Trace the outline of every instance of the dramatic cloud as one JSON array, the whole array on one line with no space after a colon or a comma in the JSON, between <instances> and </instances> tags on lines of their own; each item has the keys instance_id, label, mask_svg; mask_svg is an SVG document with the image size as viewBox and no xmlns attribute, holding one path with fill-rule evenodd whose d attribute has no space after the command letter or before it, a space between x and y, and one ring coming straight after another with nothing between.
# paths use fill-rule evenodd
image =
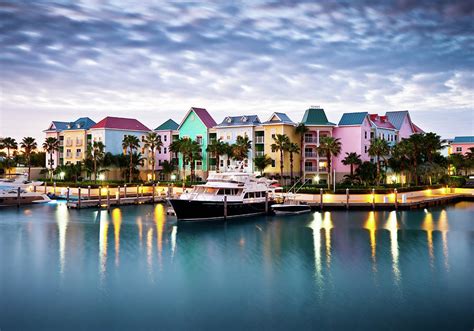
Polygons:
<instances>
[{"instance_id":1,"label":"dramatic cloud","mask_svg":"<svg viewBox=\"0 0 474 331\"><path fill-rule=\"evenodd\" d=\"M332 121L337 122L344 111L384 112L388 110L410 109L415 121L426 130L436 131L445 136L474 134L473 114L474 73L474 5L472 1L320 1L257 1L213 2L101 1L9 1L0 3L0 52L1 96L0 135L43 137L41 131L53 120L73 120L80 116L89 116L97 121L106 115L133 116L153 128L171 116L178 121L191 106L206 106L219 122L226 114L255 113L266 119L273 110L286 112L297 122L310 104L323 105Z\"/></svg>"}]
</instances>

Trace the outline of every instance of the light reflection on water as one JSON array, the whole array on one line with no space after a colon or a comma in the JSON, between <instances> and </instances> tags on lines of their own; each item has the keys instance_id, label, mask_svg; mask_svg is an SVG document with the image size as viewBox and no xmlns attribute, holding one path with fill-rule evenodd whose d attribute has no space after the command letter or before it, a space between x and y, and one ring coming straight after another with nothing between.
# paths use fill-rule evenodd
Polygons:
<instances>
[{"instance_id":1,"label":"light reflection on water","mask_svg":"<svg viewBox=\"0 0 474 331\"><path fill-rule=\"evenodd\" d=\"M41 297L56 292L58 315L64 308L58 304L74 298L78 302L98 303L97 294L106 293L107 297L99 300L113 306L124 296L135 303L133 314L141 314L155 304L161 307L158 313L164 321L171 318L173 309L189 311L198 307L193 319L205 327L210 316L218 311L223 317L235 304L234 299L244 300L245 305L241 305L242 323L260 318L270 320L275 329L284 328L286 319L299 318L302 324L317 322L324 326L335 327L356 317L357 307L377 312L381 317L374 322L380 327L402 323L404 318L390 318L395 313L384 309L387 305L399 315L413 320L415 307L430 312L430 305L437 309L462 311L472 303L473 286L467 275L472 274L474 225L468 222L474 210L474 204L462 203L452 207L409 212L321 212L292 217L257 218L233 223L177 225L174 219L167 216L163 205L115 208L110 211L69 210L62 204L29 208L28 214L5 210L0 221L0 247L2 254L0 290L5 293L0 299L0 304L12 303L13 317L25 309L14 297L15 289L20 290L30 303L29 309L41 311ZM111 313L110 318L128 319L119 306ZM301 306L314 313L300 316ZM359 322L360 328L364 329L368 322ZM125 300L123 309L131 309ZM430 303L419 308L420 301ZM41 286L36 287L37 279L41 279Z\"/></svg>"}]
</instances>

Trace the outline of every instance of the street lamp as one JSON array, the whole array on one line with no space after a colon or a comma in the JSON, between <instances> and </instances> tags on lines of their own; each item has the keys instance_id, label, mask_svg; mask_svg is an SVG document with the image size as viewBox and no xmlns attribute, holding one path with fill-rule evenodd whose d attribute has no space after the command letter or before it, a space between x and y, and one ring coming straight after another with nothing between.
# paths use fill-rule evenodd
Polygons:
<instances>
[{"instance_id":1,"label":"street lamp","mask_svg":"<svg viewBox=\"0 0 474 331\"><path fill-rule=\"evenodd\" d=\"M174 181L176 180L176 175L174 174L171 175L171 180Z\"/></svg>"},{"instance_id":2,"label":"street lamp","mask_svg":"<svg viewBox=\"0 0 474 331\"><path fill-rule=\"evenodd\" d=\"M61 180L64 180L65 174L65 173L63 170L62 173L61 171L59 175Z\"/></svg>"},{"instance_id":3,"label":"street lamp","mask_svg":"<svg viewBox=\"0 0 474 331\"><path fill-rule=\"evenodd\" d=\"M104 174L100 174L99 176L99 180L103 181L104 179L105 181L105 175Z\"/></svg>"},{"instance_id":4,"label":"street lamp","mask_svg":"<svg viewBox=\"0 0 474 331\"><path fill-rule=\"evenodd\" d=\"M317 185L318 184L319 184L320 179L319 175L315 175L314 178L313 178Z\"/></svg>"}]
</instances>

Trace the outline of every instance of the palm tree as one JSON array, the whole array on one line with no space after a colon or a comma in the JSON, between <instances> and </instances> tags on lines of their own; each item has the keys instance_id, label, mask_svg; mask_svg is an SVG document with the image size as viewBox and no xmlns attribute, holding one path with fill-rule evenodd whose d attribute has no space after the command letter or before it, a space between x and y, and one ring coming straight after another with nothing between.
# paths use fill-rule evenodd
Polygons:
<instances>
[{"instance_id":1,"label":"palm tree","mask_svg":"<svg viewBox=\"0 0 474 331\"><path fill-rule=\"evenodd\" d=\"M34 137L24 137L21 142L20 145L23 150L24 155L25 155L28 166L28 180L30 180L31 170L31 155L33 151L37 149L37 144Z\"/></svg>"},{"instance_id":2,"label":"palm tree","mask_svg":"<svg viewBox=\"0 0 474 331\"><path fill-rule=\"evenodd\" d=\"M182 162L183 180L183 184L184 186L186 176L185 175L185 169L187 161L186 157L184 153L185 146L190 138L178 138L180 139L174 141L170 144L169 151L175 153L178 157L178 154L181 154L182 158Z\"/></svg>"},{"instance_id":3,"label":"palm tree","mask_svg":"<svg viewBox=\"0 0 474 331\"><path fill-rule=\"evenodd\" d=\"M333 156L335 157L339 155L341 151L341 144L340 139L328 136L320 137L320 143L317 150L320 155L325 155L327 160L328 168L328 189L330 189L332 175L331 168L332 163L331 161Z\"/></svg>"},{"instance_id":4,"label":"palm tree","mask_svg":"<svg viewBox=\"0 0 474 331\"><path fill-rule=\"evenodd\" d=\"M14 150L18 149L18 144L14 138L8 137L6 137L2 139L2 144L7 151L7 158L6 167L9 173L10 165L11 165L10 162L11 161L10 154L10 150Z\"/></svg>"},{"instance_id":5,"label":"palm tree","mask_svg":"<svg viewBox=\"0 0 474 331\"><path fill-rule=\"evenodd\" d=\"M366 161L365 161L357 168L355 172L357 176L364 184L366 186L369 184L373 184L373 183L376 178L376 167L373 163Z\"/></svg>"},{"instance_id":6,"label":"palm tree","mask_svg":"<svg viewBox=\"0 0 474 331\"><path fill-rule=\"evenodd\" d=\"M98 180L97 179L97 172L98 174L97 167L98 163L100 163L104 160L105 152L104 153L105 145L100 141L94 141L93 143L88 145L87 152L87 158L93 161L93 167L94 181Z\"/></svg>"},{"instance_id":7,"label":"palm tree","mask_svg":"<svg viewBox=\"0 0 474 331\"><path fill-rule=\"evenodd\" d=\"M350 152L346 152L346 156L342 161L343 164L345 165L349 165L350 167L350 177L352 178L354 174L354 168L355 164L357 166L361 164L362 162L361 157L362 156L354 152L348 153Z\"/></svg>"},{"instance_id":8,"label":"palm tree","mask_svg":"<svg viewBox=\"0 0 474 331\"><path fill-rule=\"evenodd\" d=\"M140 143L139 138L133 135L125 135L122 142L122 146L125 150L129 149L129 183L133 182L132 181L133 171L133 151L139 148L140 147Z\"/></svg>"},{"instance_id":9,"label":"palm tree","mask_svg":"<svg viewBox=\"0 0 474 331\"><path fill-rule=\"evenodd\" d=\"M161 163L162 170L160 171L166 176L170 175L171 174L175 171L176 167L174 163L175 162L170 162L167 160L166 160Z\"/></svg>"},{"instance_id":10,"label":"palm tree","mask_svg":"<svg viewBox=\"0 0 474 331\"><path fill-rule=\"evenodd\" d=\"M368 154L371 156L376 157L377 169L377 185L381 184L380 183L381 177L381 159L384 159L386 162L386 156L389 154L390 150L390 146L389 146L387 141L383 139L377 138L376 138L371 141L371 144L368 150Z\"/></svg>"},{"instance_id":11,"label":"palm tree","mask_svg":"<svg viewBox=\"0 0 474 331\"><path fill-rule=\"evenodd\" d=\"M47 137L44 142L43 145L43 149L49 154L50 158L48 164L49 162L50 170L50 181L52 181L53 177L53 154L55 151L59 151L59 149L60 143L58 139L53 137Z\"/></svg>"},{"instance_id":12,"label":"palm tree","mask_svg":"<svg viewBox=\"0 0 474 331\"><path fill-rule=\"evenodd\" d=\"M192 183L195 179L195 161L201 160L202 158L201 145L196 141L189 139L188 140L184 145L184 149L183 152L187 159L190 164L190 177Z\"/></svg>"},{"instance_id":13,"label":"palm tree","mask_svg":"<svg viewBox=\"0 0 474 331\"><path fill-rule=\"evenodd\" d=\"M220 160L220 156L224 155L226 152L227 148L227 144L225 143L219 138L220 139L215 139L210 142L207 147L206 152L210 153L214 153L216 156L216 171L219 171Z\"/></svg>"},{"instance_id":14,"label":"palm tree","mask_svg":"<svg viewBox=\"0 0 474 331\"><path fill-rule=\"evenodd\" d=\"M280 176L282 181L283 181L283 177L284 159L284 152L287 151L288 145L290 142L289 137L285 134L275 134L277 135L273 138L274 142L271 146L272 150L281 152L280 153Z\"/></svg>"},{"instance_id":15,"label":"palm tree","mask_svg":"<svg viewBox=\"0 0 474 331\"><path fill-rule=\"evenodd\" d=\"M407 153L412 164L412 170L414 175L415 181L415 185L418 185L418 165L421 158L421 151L424 147L424 138L423 134L413 134L407 139L405 139L407 145L406 147Z\"/></svg>"},{"instance_id":16,"label":"palm tree","mask_svg":"<svg viewBox=\"0 0 474 331\"><path fill-rule=\"evenodd\" d=\"M410 166L410 161L408 155L408 145L406 140L402 140L402 141L395 145L392 149L391 156L388 162L389 165L392 170L401 174L403 174ZM401 183L403 187L403 179Z\"/></svg>"},{"instance_id":17,"label":"palm tree","mask_svg":"<svg viewBox=\"0 0 474 331\"><path fill-rule=\"evenodd\" d=\"M248 158L248 153L251 148L251 142L247 136L242 137L241 135L237 136L236 143L232 145L233 153L233 157L234 159L239 161L243 161Z\"/></svg>"},{"instance_id":18,"label":"palm tree","mask_svg":"<svg viewBox=\"0 0 474 331\"><path fill-rule=\"evenodd\" d=\"M291 183L293 183L293 156L294 154L298 154L300 152L300 148L297 143L290 142L287 146L287 151L289 152L290 158L290 173Z\"/></svg>"},{"instance_id":19,"label":"palm tree","mask_svg":"<svg viewBox=\"0 0 474 331\"><path fill-rule=\"evenodd\" d=\"M304 123L299 123L295 129L296 133L300 136L300 148L303 149L304 143L304 139L305 133L309 131L308 127L306 127ZM301 157L300 162L300 178L304 177L303 176L304 163L304 159L305 158Z\"/></svg>"},{"instance_id":20,"label":"palm tree","mask_svg":"<svg viewBox=\"0 0 474 331\"><path fill-rule=\"evenodd\" d=\"M155 152L157 148L162 148L163 144L160 138L156 132L150 132L145 136L144 143L144 147L148 149L151 153L152 176L152 181L155 181Z\"/></svg>"},{"instance_id":21,"label":"palm tree","mask_svg":"<svg viewBox=\"0 0 474 331\"><path fill-rule=\"evenodd\" d=\"M266 167L272 164L272 159L265 154L265 155L254 158L254 162L256 169L260 171L261 175L264 176L264 172Z\"/></svg>"},{"instance_id":22,"label":"palm tree","mask_svg":"<svg viewBox=\"0 0 474 331\"><path fill-rule=\"evenodd\" d=\"M422 134L424 142L423 143L423 150L426 156L426 161L431 162L433 162L434 155L440 150L444 147L443 141L442 141L440 136L432 132Z\"/></svg>"}]
</instances>

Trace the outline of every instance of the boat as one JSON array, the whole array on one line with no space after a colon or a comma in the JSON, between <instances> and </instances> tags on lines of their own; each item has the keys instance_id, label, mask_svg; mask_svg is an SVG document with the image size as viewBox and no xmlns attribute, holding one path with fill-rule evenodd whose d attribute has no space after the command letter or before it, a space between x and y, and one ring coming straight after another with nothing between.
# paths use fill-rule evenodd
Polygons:
<instances>
[{"instance_id":1,"label":"boat","mask_svg":"<svg viewBox=\"0 0 474 331\"><path fill-rule=\"evenodd\" d=\"M210 174L206 183L202 185L196 185L191 192L185 192L177 199L168 199L175 212L178 221L211 221L232 219L266 214L271 211L269 207L274 201L275 192L278 188L274 185L276 181L265 178L257 178L255 175L243 172L233 171L234 172L212 173Z\"/></svg>"},{"instance_id":2,"label":"boat","mask_svg":"<svg viewBox=\"0 0 474 331\"><path fill-rule=\"evenodd\" d=\"M0 191L0 207L11 206L21 204L19 205L31 204L46 203L52 200L45 194L37 192L30 192L20 188L20 193L18 196L18 188L14 189L4 190Z\"/></svg>"},{"instance_id":3,"label":"boat","mask_svg":"<svg viewBox=\"0 0 474 331\"><path fill-rule=\"evenodd\" d=\"M15 188L19 187L24 189L28 188L32 189L35 186L39 186L43 185L43 181L29 181L28 178L28 174L23 174L19 175L15 175L15 177L11 178L0 178L0 190Z\"/></svg>"},{"instance_id":4,"label":"boat","mask_svg":"<svg viewBox=\"0 0 474 331\"><path fill-rule=\"evenodd\" d=\"M277 214L292 215L290 214L296 215L311 212L311 207L306 203L296 200L296 196L292 194L287 194L283 196L283 202L281 203L271 205L271 208L274 213Z\"/></svg>"}]
</instances>

